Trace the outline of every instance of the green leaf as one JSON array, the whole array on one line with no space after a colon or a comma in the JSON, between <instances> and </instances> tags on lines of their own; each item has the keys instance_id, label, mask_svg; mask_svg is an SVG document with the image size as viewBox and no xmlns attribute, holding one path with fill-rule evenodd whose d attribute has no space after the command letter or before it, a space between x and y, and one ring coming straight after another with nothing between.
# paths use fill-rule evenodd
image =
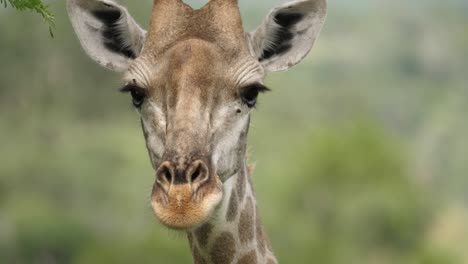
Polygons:
<instances>
[{"instance_id":1,"label":"green leaf","mask_svg":"<svg viewBox=\"0 0 468 264\"><path fill-rule=\"evenodd\" d=\"M53 32L54 27L55 29L55 18L53 14L49 11L49 6L45 4L40 0L0 0L0 4L4 4L5 8L9 5L14 8L21 11L28 10L35 12L41 15L44 20L49 24L49 32L52 38L54 37Z\"/></svg>"}]
</instances>

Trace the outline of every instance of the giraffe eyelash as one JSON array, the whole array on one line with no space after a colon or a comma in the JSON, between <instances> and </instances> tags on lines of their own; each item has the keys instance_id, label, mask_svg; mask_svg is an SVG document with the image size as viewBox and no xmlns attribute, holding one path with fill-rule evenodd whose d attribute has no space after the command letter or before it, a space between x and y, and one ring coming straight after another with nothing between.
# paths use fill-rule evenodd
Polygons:
<instances>
[{"instance_id":1,"label":"giraffe eyelash","mask_svg":"<svg viewBox=\"0 0 468 264\"><path fill-rule=\"evenodd\" d=\"M262 93L270 91L270 89L262 84L260 83L255 83L242 88L242 89L240 94L242 102L246 104L249 108L253 108L256 106L257 102L257 98L260 93Z\"/></svg>"},{"instance_id":2,"label":"giraffe eyelash","mask_svg":"<svg viewBox=\"0 0 468 264\"><path fill-rule=\"evenodd\" d=\"M125 85L118 90L122 93L129 93L133 91L137 91L142 92L146 94L146 89L145 89L134 84L127 84Z\"/></svg>"},{"instance_id":3,"label":"giraffe eyelash","mask_svg":"<svg viewBox=\"0 0 468 264\"><path fill-rule=\"evenodd\" d=\"M128 84L118 90L123 93L130 93L132 97L132 103L134 107L139 109L143 104L147 96L147 90L133 84Z\"/></svg>"}]
</instances>

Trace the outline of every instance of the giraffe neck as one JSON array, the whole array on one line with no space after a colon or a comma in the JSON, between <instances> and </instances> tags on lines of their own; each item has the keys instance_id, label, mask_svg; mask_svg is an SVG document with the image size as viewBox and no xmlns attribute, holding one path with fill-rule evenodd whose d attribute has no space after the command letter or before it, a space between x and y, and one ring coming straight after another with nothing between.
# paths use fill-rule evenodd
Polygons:
<instances>
[{"instance_id":1,"label":"giraffe neck","mask_svg":"<svg viewBox=\"0 0 468 264\"><path fill-rule=\"evenodd\" d=\"M224 183L224 196L220 206L214 213L213 217L206 223L195 229L188 232L188 238L195 264L249 264L264 263L273 264L277 262L267 237L260 222L253 188L245 164L242 169Z\"/></svg>"}]
</instances>

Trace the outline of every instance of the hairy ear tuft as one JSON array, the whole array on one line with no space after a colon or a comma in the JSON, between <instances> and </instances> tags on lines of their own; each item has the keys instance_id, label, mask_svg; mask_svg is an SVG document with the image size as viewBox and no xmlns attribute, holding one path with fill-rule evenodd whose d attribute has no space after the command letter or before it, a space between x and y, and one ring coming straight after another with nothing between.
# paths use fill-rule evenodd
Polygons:
<instances>
[{"instance_id":1,"label":"hairy ear tuft","mask_svg":"<svg viewBox=\"0 0 468 264\"><path fill-rule=\"evenodd\" d=\"M285 4L272 10L259 28L254 32L248 34L247 36L252 54L261 62L267 72L286 70L300 62L310 51L324 23L326 15L326 0L303 0Z\"/></svg>"},{"instance_id":2,"label":"hairy ear tuft","mask_svg":"<svg viewBox=\"0 0 468 264\"><path fill-rule=\"evenodd\" d=\"M101 65L112 70L119 71L123 71L127 69L132 60L136 58L141 52L146 33L133 19L125 8L109 0L68 0L68 11L71 22L83 48L91 58Z\"/></svg>"}]
</instances>

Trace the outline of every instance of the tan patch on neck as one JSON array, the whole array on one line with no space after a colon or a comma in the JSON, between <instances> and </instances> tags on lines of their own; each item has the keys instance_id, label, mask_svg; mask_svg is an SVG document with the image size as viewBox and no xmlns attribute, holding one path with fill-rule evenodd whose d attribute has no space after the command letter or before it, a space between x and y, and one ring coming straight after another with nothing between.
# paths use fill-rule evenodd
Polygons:
<instances>
[{"instance_id":1,"label":"tan patch on neck","mask_svg":"<svg viewBox=\"0 0 468 264\"><path fill-rule=\"evenodd\" d=\"M278 263L274 260L270 258L269 258L267 262L267 264L276 264Z\"/></svg>"},{"instance_id":2,"label":"tan patch on neck","mask_svg":"<svg viewBox=\"0 0 468 264\"><path fill-rule=\"evenodd\" d=\"M236 252L236 247L235 240L232 234L227 232L223 232L215 241L210 253L212 262L218 264L228 264L232 262L234 258L234 256Z\"/></svg>"},{"instance_id":3,"label":"tan patch on neck","mask_svg":"<svg viewBox=\"0 0 468 264\"><path fill-rule=\"evenodd\" d=\"M245 173L239 173L237 180L237 192L238 196L242 202L242 198L244 197L246 185L245 177L246 177Z\"/></svg>"},{"instance_id":4,"label":"tan patch on neck","mask_svg":"<svg viewBox=\"0 0 468 264\"><path fill-rule=\"evenodd\" d=\"M195 247L194 246L192 253L194 261L195 264L205 264L207 263L205 259L200 255L199 250Z\"/></svg>"},{"instance_id":5,"label":"tan patch on neck","mask_svg":"<svg viewBox=\"0 0 468 264\"><path fill-rule=\"evenodd\" d=\"M255 210L257 211L256 218L256 230L257 246L261 255L264 256L266 251L265 244L265 237L263 228L261 225L258 212L258 208Z\"/></svg>"},{"instance_id":6,"label":"tan patch on neck","mask_svg":"<svg viewBox=\"0 0 468 264\"><path fill-rule=\"evenodd\" d=\"M256 251L254 250L252 250L241 258L237 263L238 264L256 264L257 262L257 258Z\"/></svg>"},{"instance_id":7,"label":"tan patch on neck","mask_svg":"<svg viewBox=\"0 0 468 264\"><path fill-rule=\"evenodd\" d=\"M210 235L213 227L212 224L208 223L204 224L202 226L195 230L194 234L197 240L200 247L202 248L206 248L208 241Z\"/></svg>"},{"instance_id":8,"label":"tan patch on neck","mask_svg":"<svg viewBox=\"0 0 468 264\"><path fill-rule=\"evenodd\" d=\"M238 229L239 233L239 237L240 241L244 244L249 242L250 241L254 238L254 232L253 205L252 198L249 197L247 201L246 202L246 206L242 212L240 217Z\"/></svg>"},{"instance_id":9,"label":"tan patch on neck","mask_svg":"<svg viewBox=\"0 0 468 264\"><path fill-rule=\"evenodd\" d=\"M226 215L226 219L228 222L232 222L235 218L237 216L238 210L238 201L237 196L235 191L232 191L229 203L229 206Z\"/></svg>"}]
</instances>

